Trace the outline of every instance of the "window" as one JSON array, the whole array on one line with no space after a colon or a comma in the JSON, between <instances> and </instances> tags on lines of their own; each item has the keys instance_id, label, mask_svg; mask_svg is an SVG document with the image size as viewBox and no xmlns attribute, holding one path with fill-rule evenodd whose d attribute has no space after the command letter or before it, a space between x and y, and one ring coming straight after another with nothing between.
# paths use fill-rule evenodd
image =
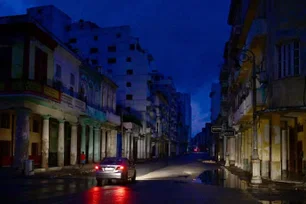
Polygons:
<instances>
[{"instance_id":1,"label":"window","mask_svg":"<svg viewBox=\"0 0 306 204\"><path fill-rule=\"evenodd\" d=\"M130 50L135 50L135 45L134 44L130 44Z\"/></svg>"},{"instance_id":2,"label":"window","mask_svg":"<svg viewBox=\"0 0 306 204\"><path fill-rule=\"evenodd\" d=\"M121 38L121 33L117 33L116 36L117 38Z\"/></svg>"},{"instance_id":3,"label":"window","mask_svg":"<svg viewBox=\"0 0 306 204\"><path fill-rule=\"evenodd\" d=\"M108 52L116 52L116 46L108 46Z\"/></svg>"},{"instance_id":4,"label":"window","mask_svg":"<svg viewBox=\"0 0 306 204\"><path fill-rule=\"evenodd\" d=\"M131 111L131 108L130 107L126 107L126 111L129 112Z\"/></svg>"},{"instance_id":5,"label":"window","mask_svg":"<svg viewBox=\"0 0 306 204\"><path fill-rule=\"evenodd\" d=\"M126 71L126 74L129 75L133 75L133 71L134 70L130 69Z\"/></svg>"},{"instance_id":6,"label":"window","mask_svg":"<svg viewBox=\"0 0 306 204\"><path fill-rule=\"evenodd\" d=\"M0 56L1 68L1 72L0 79L1 81L8 80L11 78L12 70L12 47L0 47Z\"/></svg>"},{"instance_id":7,"label":"window","mask_svg":"<svg viewBox=\"0 0 306 204\"><path fill-rule=\"evenodd\" d=\"M34 67L35 67L34 77L36 81L38 81L42 83L46 83L47 79L48 54L42 50L40 48L36 47L35 52L35 63Z\"/></svg>"},{"instance_id":8,"label":"window","mask_svg":"<svg viewBox=\"0 0 306 204\"><path fill-rule=\"evenodd\" d=\"M9 129L10 127L10 115L7 113L2 113L0 116L0 128L2 128Z\"/></svg>"},{"instance_id":9,"label":"window","mask_svg":"<svg viewBox=\"0 0 306 204\"><path fill-rule=\"evenodd\" d=\"M98 53L98 48L90 48L90 52L91 54L96 53Z\"/></svg>"},{"instance_id":10,"label":"window","mask_svg":"<svg viewBox=\"0 0 306 204\"><path fill-rule=\"evenodd\" d=\"M116 58L108 58L108 64L115 64L116 62Z\"/></svg>"},{"instance_id":11,"label":"window","mask_svg":"<svg viewBox=\"0 0 306 204\"><path fill-rule=\"evenodd\" d=\"M277 46L277 58L278 78L282 78L290 76L295 76L300 74L300 44L298 40L293 41L288 43L284 43Z\"/></svg>"},{"instance_id":12,"label":"window","mask_svg":"<svg viewBox=\"0 0 306 204\"><path fill-rule=\"evenodd\" d=\"M131 57L127 57L126 60L126 62L131 62L131 60L132 62Z\"/></svg>"},{"instance_id":13,"label":"window","mask_svg":"<svg viewBox=\"0 0 306 204\"><path fill-rule=\"evenodd\" d=\"M35 119L33 119L32 130L33 132L38 133L39 133L39 121Z\"/></svg>"},{"instance_id":14,"label":"window","mask_svg":"<svg viewBox=\"0 0 306 204\"><path fill-rule=\"evenodd\" d=\"M91 60L92 64L93 65L97 65L98 64L98 60L94 59Z\"/></svg>"},{"instance_id":15,"label":"window","mask_svg":"<svg viewBox=\"0 0 306 204\"><path fill-rule=\"evenodd\" d=\"M133 100L133 95L129 94L126 95L126 100Z\"/></svg>"},{"instance_id":16,"label":"window","mask_svg":"<svg viewBox=\"0 0 306 204\"><path fill-rule=\"evenodd\" d=\"M108 74L112 74L112 69L108 69L107 72Z\"/></svg>"},{"instance_id":17,"label":"window","mask_svg":"<svg viewBox=\"0 0 306 204\"><path fill-rule=\"evenodd\" d=\"M76 43L77 41L77 39L75 38L70 38L69 41L69 43Z\"/></svg>"},{"instance_id":18,"label":"window","mask_svg":"<svg viewBox=\"0 0 306 204\"><path fill-rule=\"evenodd\" d=\"M131 87L131 82L127 82L126 85L126 87Z\"/></svg>"},{"instance_id":19,"label":"window","mask_svg":"<svg viewBox=\"0 0 306 204\"><path fill-rule=\"evenodd\" d=\"M70 83L71 85L75 85L75 79L74 74L71 73L70 76Z\"/></svg>"},{"instance_id":20,"label":"window","mask_svg":"<svg viewBox=\"0 0 306 204\"><path fill-rule=\"evenodd\" d=\"M56 72L55 76L58 78L61 78L61 66L57 64L56 67Z\"/></svg>"},{"instance_id":21,"label":"window","mask_svg":"<svg viewBox=\"0 0 306 204\"><path fill-rule=\"evenodd\" d=\"M98 40L98 36L94 36L94 40L97 41Z\"/></svg>"},{"instance_id":22,"label":"window","mask_svg":"<svg viewBox=\"0 0 306 204\"><path fill-rule=\"evenodd\" d=\"M74 88L72 87L70 87L69 91L69 95L73 97L74 95Z\"/></svg>"}]
</instances>

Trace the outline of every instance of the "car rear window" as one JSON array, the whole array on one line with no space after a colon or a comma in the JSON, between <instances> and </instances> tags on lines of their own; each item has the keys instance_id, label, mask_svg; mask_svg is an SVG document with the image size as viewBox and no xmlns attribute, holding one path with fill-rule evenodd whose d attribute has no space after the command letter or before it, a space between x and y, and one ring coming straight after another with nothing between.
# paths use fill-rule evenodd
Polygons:
<instances>
[{"instance_id":1,"label":"car rear window","mask_svg":"<svg viewBox=\"0 0 306 204\"><path fill-rule=\"evenodd\" d=\"M121 165L123 163L123 159L117 158L106 158L100 162L102 163L100 164L105 165Z\"/></svg>"}]
</instances>

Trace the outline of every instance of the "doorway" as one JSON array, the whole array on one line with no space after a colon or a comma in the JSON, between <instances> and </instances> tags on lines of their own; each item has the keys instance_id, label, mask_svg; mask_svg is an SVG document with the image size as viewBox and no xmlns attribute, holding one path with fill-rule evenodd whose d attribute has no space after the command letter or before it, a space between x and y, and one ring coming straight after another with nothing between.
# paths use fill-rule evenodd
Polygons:
<instances>
[{"instance_id":1,"label":"doorway","mask_svg":"<svg viewBox=\"0 0 306 204\"><path fill-rule=\"evenodd\" d=\"M67 122L65 122L64 128L65 126L64 133L64 164L65 166L70 165L70 159L71 143L71 125Z\"/></svg>"}]
</instances>

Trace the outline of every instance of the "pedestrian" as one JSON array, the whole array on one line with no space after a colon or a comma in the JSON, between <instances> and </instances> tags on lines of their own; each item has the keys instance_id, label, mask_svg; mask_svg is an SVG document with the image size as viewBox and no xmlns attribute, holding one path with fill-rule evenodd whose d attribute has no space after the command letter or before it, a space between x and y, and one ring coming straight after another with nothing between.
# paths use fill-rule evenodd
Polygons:
<instances>
[{"instance_id":1,"label":"pedestrian","mask_svg":"<svg viewBox=\"0 0 306 204\"><path fill-rule=\"evenodd\" d=\"M81 164L81 168L85 165L86 159L86 155L85 157L84 151L83 151L80 156Z\"/></svg>"}]
</instances>

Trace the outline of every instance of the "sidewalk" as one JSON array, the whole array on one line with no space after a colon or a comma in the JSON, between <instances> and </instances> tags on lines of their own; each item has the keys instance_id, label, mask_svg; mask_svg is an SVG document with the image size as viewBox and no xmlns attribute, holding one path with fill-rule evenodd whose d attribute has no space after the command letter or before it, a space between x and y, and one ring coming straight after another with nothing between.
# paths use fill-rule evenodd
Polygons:
<instances>
[{"instance_id":1,"label":"sidewalk","mask_svg":"<svg viewBox=\"0 0 306 204\"><path fill-rule=\"evenodd\" d=\"M262 179L262 184L251 184L251 173L243 170L239 168L231 166L232 167L226 167L222 165L223 166L219 165L223 168L227 170L231 173L239 177L240 180L244 180L248 183L248 187L251 189L272 190L306 190L306 183L304 182L296 182L281 180L277 181L273 181L269 179Z\"/></svg>"}]
</instances>

